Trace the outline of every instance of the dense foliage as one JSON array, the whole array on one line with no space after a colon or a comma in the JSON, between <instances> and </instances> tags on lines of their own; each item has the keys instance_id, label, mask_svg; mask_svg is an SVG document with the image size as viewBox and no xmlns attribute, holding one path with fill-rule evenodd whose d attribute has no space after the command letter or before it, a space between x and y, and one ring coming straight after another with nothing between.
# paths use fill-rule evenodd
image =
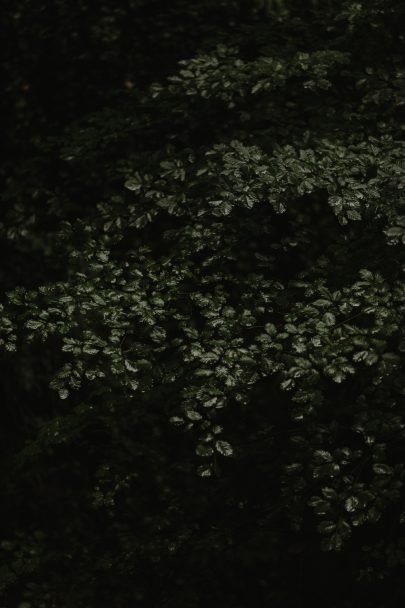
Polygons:
<instances>
[{"instance_id":1,"label":"dense foliage","mask_svg":"<svg viewBox=\"0 0 405 608\"><path fill-rule=\"evenodd\" d=\"M4 608L129 608L141 606L244 608L248 605L301 606L303 601L332 608L388 608L405 600L401 579L405 561L405 379L405 139L405 39L401 29L405 6L398 0L259 1L171 2L136 0L45 4L18 0L6 9L4 38L11 42L2 62L8 96L3 101L5 153L1 167L3 179L0 234L4 262L1 273L0 346L3 367L1 564L0 577Z\"/></svg>"}]
</instances>

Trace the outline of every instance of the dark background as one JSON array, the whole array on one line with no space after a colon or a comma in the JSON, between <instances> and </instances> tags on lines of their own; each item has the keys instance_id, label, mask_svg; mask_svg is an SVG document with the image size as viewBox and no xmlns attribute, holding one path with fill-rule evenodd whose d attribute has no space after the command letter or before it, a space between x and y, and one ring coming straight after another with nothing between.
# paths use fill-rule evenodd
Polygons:
<instances>
[{"instance_id":1,"label":"dark background","mask_svg":"<svg viewBox=\"0 0 405 608\"><path fill-rule=\"evenodd\" d=\"M225 420L236 438L245 437L234 461L225 461L220 477L208 481L195 476L192 438L181 436L164 421L164 406L157 405L142 420L118 397L114 417L102 402L98 419L87 422L86 414L65 432L73 437L64 445L24 451L26 444L40 433L42 425L69 411L47 385L61 357L56 344L27 344L19 333L17 354L2 353L1 420L1 454L2 494L0 523L1 555L0 580L4 595L1 606L14 608L24 601L34 608L129 608L133 606L199 607L209 604L226 608L267 605L384 608L397 606L405 597L401 580L404 557L388 570L383 538L398 534L386 523L361 533L339 554L321 552L311 510L307 509L301 531L294 531L284 513L283 496L278 485L279 454L288 455L289 446L281 434L274 439L270 429L288 427L288 399L271 384L257 388L255 408ZM59 237L60 221L92 220L99 200L112 196L123 177L114 173L118 160L145 150L145 167L171 129L170 113L155 106L145 128L140 128L139 98L152 82L162 82L177 69L177 62L222 43L238 44L247 58L266 53L324 48L331 36L336 47L352 52L352 71L379 61L383 69L403 60L403 41L399 42L401 14L399 3L375 3L378 28L373 28L370 16L354 33L333 19L341 3L257 2L157 0L18 2L4 1L0 30L3 93L1 99L2 132L0 234L0 302L7 303L7 293L18 287L32 287L69 278L64 246ZM134 453L137 459L137 483L109 510L93 510L88 497L101 464L109 462L120 475L131 472ZM203 114L200 123L184 129L184 144L196 148L210 139ZM358 581L358 567L368 543L377 547L371 580ZM402 107L394 114L384 104L361 118L372 134L378 116L386 112L387 121L401 122ZM222 110L215 107L209 117L220 134ZM279 408L269 414L263 394L278 400ZM82 160L69 166L65 159L79 150ZM127 427L137 429L133 445L127 435ZM394 6L380 17L379 4ZM286 265L280 272L286 278L294 272ZM343 88L336 98L349 104ZM77 394L72 405L80 406L83 395ZM182 538L172 556L169 547ZM402 553L404 541L400 537L398 551ZM135 129L127 123L135 115Z\"/></svg>"}]
</instances>

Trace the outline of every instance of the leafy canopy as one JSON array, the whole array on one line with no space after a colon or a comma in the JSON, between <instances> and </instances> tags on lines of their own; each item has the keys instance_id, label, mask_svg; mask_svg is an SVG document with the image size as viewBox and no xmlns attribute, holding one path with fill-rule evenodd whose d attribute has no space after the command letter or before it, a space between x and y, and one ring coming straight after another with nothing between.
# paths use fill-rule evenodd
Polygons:
<instances>
[{"instance_id":1,"label":"leafy canopy","mask_svg":"<svg viewBox=\"0 0 405 608\"><path fill-rule=\"evenodd\" d=\"M5 273L6 294L0 310L0 348L20 368L21 397L34 388L43 403L32 403L16 445L6 458L7 516L13 523L1 546L6 558L0 578L8 596L41 607L134 605L201 606L210 600L234 607L245 606L252 589L260 588L261 601L297 602L301 594L325 599L329 585L340 586L327 600L329 606L376 606L404 565L404 463L405 242L404 39L399 26L404 7L397 1L301 3L291 2L223 3L199 34L200 46L165 77L159 79L119 91L112 77L110 102L37 138L29 165L11 170L4 196L3 240L23 266L32 254L42 261L44 272L18 270L18 282L13 284L11 267ZM105 17L103 35L114 41L113 16ZM27 501L26 514L12 514L20 497ZM336 582L335 564L345 569L345 585ZM60 572L75 572L74 586ZM236 578L249 581L244 592Z\"/></svg>"}]
</instances>

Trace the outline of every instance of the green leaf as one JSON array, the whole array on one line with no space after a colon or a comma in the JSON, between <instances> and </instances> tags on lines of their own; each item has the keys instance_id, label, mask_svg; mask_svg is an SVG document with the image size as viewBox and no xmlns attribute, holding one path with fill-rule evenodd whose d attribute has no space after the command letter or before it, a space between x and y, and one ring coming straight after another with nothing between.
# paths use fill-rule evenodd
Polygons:
<instances>
[{"instance_id":1,"label":"green leaf","mask_svg":"<svg viewBox=\"0 0 405 608\"><path fill-rule=\"evenodd\" d=\"M198 444L196 448L196 454L202 457L206 457L211 456L214 452L214 450L210 446L202 444Z\"/></svg>"},{"instance_id":2,"label":"green leaf","mask_svg":"<svg viewBox=\"0 0 405 608\"><path fill-rule=\"evenodd\" d=\"M168 420L173 424L179 426L183 425L185 423L184 419L178 416L173 416Z\"/></svg>"},{"instance_id":3,"label":"green leaf","mask_svg":"<svg viewBox=\"0 0 405 608\"><path fill-rule=\"evenodd\" d=\"M198 421L202 419L202 415L198 412L195 410L188 410L186 411L186 415L190 420L197 421Z\"/></svg>"},{"instance_id":4,"label":"green leaf","mask_svg":"<svg viewBox=\"0 0 405 608\"><path fill-rule=\"evenodd\" d=\"M204 477L208 477L212 476L212 471L211 467L207 466L199 466L197 470L199 476Z\"/></svg>"},{"instance_id":5,"label":"green leaf","mask_svg":"<svg viewBox=\"0 0 405 608\"><path fill-rule=\"evenodd\" d=\"M388 475L392 474L393 471L391 467L385 464L381 463L377 463L372 466L374 472L379 475Z\"/></svg>"},{"instance_id":6,"label":"green leaf","mask_svg":"<svg viewBox=\"0 0 405 608\"><path fill-rule=\"evenodd\" d=\"M332 521L324 521L319 524L317 528L320 533L323 534L331 534L336 528L336 523Z\"/></svg>"},{"instance_id":7,"label":"green leaf","mask_svg":"<svg viewBox=\"0 0 405 608\"><path fill-rule=\"evenodd\" d=\"M332 326L336 324L336 319L334 314L330 312L328 312L324 314L322 318L324 322L327 326Z\"/></svg>"},{"instance_id":8,"label":"green leaf","mask_svg":"<svg viewBox=\"0 0 405 608\"><path fill-rule=\"evenodd\" d=\"M345 501L345 507L346 511L351 512L353 512L357 510L360 504L360 502L358 498L354 496L349 496Z\"/></svg>"},{"instance_id":9,"label":"green leaf","mask_svg":"<svg viewBox=\"0 0 405 608\"><path fill-rule=\"evenodd\" d=\"M231 445L227 442L222 440L219 440L215 442L215 447L218 452L222 455L228 457L232 456L233 453L233 449Z\"/></svg>"},{"instance_id":10,"label":"green leaf","mask_svg":"<svg viewBox=\"0 0 405 608\"><path fill-rule=\"evenodd\" d=\"M323 450L316 450L314 453L314 458L315 462L320 463L328 463L333 461L333 457L331 453L329 451Z\"/></svg>"}]
</instances>

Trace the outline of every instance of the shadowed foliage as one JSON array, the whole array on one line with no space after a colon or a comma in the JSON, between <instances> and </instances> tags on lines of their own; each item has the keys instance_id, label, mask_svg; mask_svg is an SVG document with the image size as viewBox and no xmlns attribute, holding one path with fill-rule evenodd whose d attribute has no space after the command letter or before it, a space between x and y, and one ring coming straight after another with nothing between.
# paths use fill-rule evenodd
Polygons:
<instances>
[{"instance_id":1,"label":"shadowed foliage","mask_svg":"<svg viewBox=\"0 0 405 608\"><path fill-rule=\"evenodd\" d=\"M3 368L1 445L0 606L6 608L80 608L292 606L395 608L405 599L402 575L405 562L405 465L405 254L404 36L401 27L405 5L398 0L299 2L294 0L174 2L135 0L29 2L6 2L1 34L7 46L1 60L6 92L2 99L3 139L0 238L1 253L0 354Z\"/></svg>"}]
</instances>

